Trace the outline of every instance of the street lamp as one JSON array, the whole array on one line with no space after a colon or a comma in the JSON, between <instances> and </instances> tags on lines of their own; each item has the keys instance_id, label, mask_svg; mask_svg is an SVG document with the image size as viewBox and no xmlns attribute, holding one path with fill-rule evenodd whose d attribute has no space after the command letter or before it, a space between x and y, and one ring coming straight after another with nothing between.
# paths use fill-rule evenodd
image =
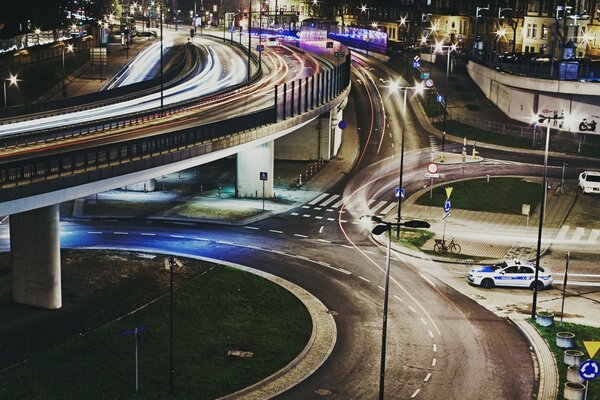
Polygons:
<instances>
[{"instance_id":1,"label":"street lamp","mask_svg":"<svg viewBox=\"0 0 600 400\"><path fill-rule=\"evenodd\" d=\"M174 341L173 330L173 271L175 266L182 267L183 263L179 260L173 256L169 256L169 259L165 258L164 261L165 269L169 270L170 276L170 368L169 372L170 386L170 394L174 394L174 368L173 345Z\"/></svg>"},{"instance_id":2,"label":"street lamp","mask_svg":"<svg viewBox=\"0 0 600 400\"><path fill-rule=\"evenodd\" d=\"M65 50L72 53L74 49L73 44L70 44L62 48L62 65L63 73L62 86L62 90L63 98L66 97L66 89L65 82L66 78L65 61Z\"/></svg>"},{"instance_id":3,"label":"street lamp","mask_svg":"<svg viewBox=\"0 0 600 400\"><path fill-rule=\"evenodd\" d=\"M506 29L502 27L503 28L499 28L496 32L495 51L499 52L501 51L499 43L502 38L505 37L506 33Z\"/></svg>"},{"instance_id":4,"label":"street lamp","mask_svg":"<svg viewBox=\"0 0 600 400\"><path fill-rule=\"evenodd\" d=\"M485 10L489 10L489 6L487 7L478 7L476 8L475 25L475 32L474 49L477 49L477 44L478 28L478 24L479 12Z\"/></svg>"},{"instance_id":5,"label":"street lamp","mask_svg":"<svg viewBox=\"0 0 600 400\"><path fill-rule=\"evenodd\" d=\"M444 162L445 148L446 124L447 113L448 91L449 72L451 52L457 50L457 44L447 45L442 45L441 42L436 42L435 52L442 52L444 48L449 49L447 52L447 61L446 78L445 85L444 104L443 127L441 157L441 162Z\"/></svg>"},{"instance_id":6,"label":"street lamp","mask_svg":"<svg viewBox=\"0 0 600 400\"><path fill-rule=\"evenodd\" d=\"M536 254L535 271L533 292L532 309L531 317L535 320L536 313L538 285L537 285L539 273L540 263L541 243L543 224L545 213L545 209L547 185L547 167L550 131L550 121L553 121L555 125L559 121L563 121L565 117L561 115L548 116L544 116L540 114L537 122L542 123L547 123L544 157L542 188L539 223ZM563 125L561 124L559 124L559 128ZM534 116L533 118L538 118Z\"/></svg>"},{"instance_id":7,"label":"street lamp","mask_svg":"<svg viewBox=\"0 0 600 400\"><path fill-rule=\"evenodd\" d=\"M6 83L8 82L9 83L9 87L13 85L16 87L19 80L17 75L15 75L9 74L9 78L5 78L3 81L4 105L5 109L7 106L7 87Z\"/></svg>"},{"instance_id":8,"label":"street lamp","mask_svg":"<svg viewBox=\"0 0 600 400\"><path fill-rule=\"evenodd\" d=\"M390 262L392 227L396 226L399 233L399 227L403 226L411 228L429 228L430 224L424 221L415 220L407 221L402 223L398 222L394 223L384 221L380 218L376 216L370 216L370 220L377 224L372 228L371 233L375 235L380 235L385 232L388 232L388 237L386 261L384 292L383 319L382 326L382 335L381 354L380 369L379 392L379 399L384 400L385 368L386 350L387 328L388 296L389 286L389 280Z\"/></svg>"},{"instance_id":9,"label":"street lamp","mask_svg":"<svg viewBox=\"0 0 600 400\"><path fill-rule=\"evenodd\" d=\"M406 86L399 86L398 81L395 81L392 87L393 90L404 90L403 103L403 110L401 144L400 160L399 175L399 185L398 187L400 192L398 195L397 220L397 237L399 241L400 235L400 225L399 225L401 217L401 203L402 197L401 193L403 184L403 169L405 140L406 122L406 116L407 112L406 108L407 100L407 94L408 90L414 90L417 94L421 94L424 89L422 83L412 87Z\"/></svg>"}]
</instances>

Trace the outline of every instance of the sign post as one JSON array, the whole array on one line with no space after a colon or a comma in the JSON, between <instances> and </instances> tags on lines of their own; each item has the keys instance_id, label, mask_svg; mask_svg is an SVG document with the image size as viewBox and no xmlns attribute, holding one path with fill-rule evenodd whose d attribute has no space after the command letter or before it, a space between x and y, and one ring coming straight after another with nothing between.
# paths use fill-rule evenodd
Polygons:
<instances>
[{"instance_id":1,"label":"sign post","mask_svg":"<svg viewBox=\"0 0 600 400\"><path fill-rule=\"evenodd\" d=\"M433 178L439 178L438 169L438 165L432 162L428 164L427 169L428 172L425 175L426 179L428 177L431 179L430 184L430 201L432 198L433 182Z\"/></svg>"},{"instance_id":2,"label":"sign post","mask_svg":"<svg viewBox=\"0 0 600 400\"><path fill-rule=\"evenodd\" d=\"M146 329L145 326L139 326L127 331L121 332L122 337L123 336L127 336L132 334L134 335L135 347L135 389L137 393L138 391L139 385L139 381L138 376L139 378L138 369L138 334Z\"/></svg>"},{"instance_id":3,"label":"sign post","mask_svg":"<svg viewBox=\"0 0 600 400\"><path fill-rule=\"evenodd\" d=\"M268 178L268 173L266 172L260 172L259 174L260 179L262 182L263 193L262 200L262 206L263 212L265 209L265 182Z\"/></svg>"},{"instance_id":4,"label":"sign post","mask_svg":"<svg viewBox=\"0 0 600 400\"><path fill-rule=\"evenodd\" d=\"M445 240L445 234L447 218L450 214L451 210L451 205L450 198L453 188L454 187L446 187L445 190L447 197L443 207L444 209L444 215L442 219L444 220L443 233L442 241L444 242Z\"/></svg>"}]
</instances>

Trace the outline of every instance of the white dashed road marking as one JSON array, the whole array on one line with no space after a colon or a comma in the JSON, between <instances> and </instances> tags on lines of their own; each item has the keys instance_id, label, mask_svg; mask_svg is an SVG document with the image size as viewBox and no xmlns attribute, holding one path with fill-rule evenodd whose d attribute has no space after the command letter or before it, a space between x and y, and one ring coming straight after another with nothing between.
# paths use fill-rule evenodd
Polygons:
<instances>
[{"instance_id":1,"label":"white dashed road marking","mask_svg":"<svg viewBox=\"0 0 600 400\"><path fill-rule=\"evenodd\" d=\"M416 389L415 391L411 396L411 398L415 398L417 396L421 389Z\"/></svg>"},{"instance_id":2,"label":"white dashed road marking","mask_svg":"<svg viewBox=\"0 0 600 400\"><path fill-rule=\"evenodd\" d=\"M283 232L278 230L269 230L269 232L280 234L284 233Z\"/></svg>"},{"instance_id":3,"label":"white dashed road marking","mask_svg":"<svg viewBox=\"0 0 600 400\"><path fill-rule=\"evenodd\" d=\"M359 276L359 278L365 281L370 283L370 280L367 279L361 276Z\"/></svg>"}]
</instances>

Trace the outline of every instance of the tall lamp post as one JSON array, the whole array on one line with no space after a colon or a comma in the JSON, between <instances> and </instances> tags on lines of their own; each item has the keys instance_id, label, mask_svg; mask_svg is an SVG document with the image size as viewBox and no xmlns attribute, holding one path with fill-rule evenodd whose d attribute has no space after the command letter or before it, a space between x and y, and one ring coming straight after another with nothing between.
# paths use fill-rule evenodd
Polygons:
<instances>
[{"instance_id":1,"label":"tall lamp post","mask_svg":"<svg viewBox=\"0 0 600 400\"><path fill-rule=\"evenodd\" d=\"M537 243L536 254L535 271L533 293L531 318L535 319L536 313L538 285L537 286L540 265L541 243L543 225L545 213L545 209L547 185L547 168L548 154L550 130L550 121L557 122L560 120L564 120L564 116L558 116L548 117L541 115L539 115L538 123L547 123L544 157L543 175L539 222Z\"/></svg>"},{"instance_id":2,"label":"tall lamp post","mask_svg":"<svg viewBox=\"0 0 600 400\"><path fill-rule=\"evenodd\" d=\"M9 83L9 87L13 85L16 87L19 80L17 75L13 75L11 74L10 73L9 78L4 78L3 81L4 104L5 109L7 106L7 82Z\"/></svg>"},{"instance_id":3,"label":"tall lamp post","mask_svg":"<svg viewBox=\"0 0 600 400\"><path fill-rule=\"evenodd\" d=\"M478 20L480 11L487 10L489 10L489 6L487 7L478 7L476 8L475 25L475 34L474 43L473 45L474 49L477 49L478 45L477 47L478 25Z\"/></svg>"},{"instance_id":4,"label":"tall lamp post","mask_svg":"<svg viewBox=\"0 0 600 400\"><path fill-rule=\"evenodd\" d=\"M384 221L380 218L376 216L370 216L370 220L377 224L372 228L371 233L375 235L380 235L385 232L388 232L388 237L385 274L384 295L382 336L380 368L379 391L379 399L384 400L385 373L386 355L387 327L388 299L389 283L390 261L392 228L396 226L398 230L400 226L403 226L411 228L429 228L430 224L424 221L415 220L407 221L402 223L398 222L394 223Z\"/></svg>"},{"instance_id":5,"label":"tall lamp post","mask_svg":"<svg viewBox=\"0 0 600 400\"><path fill-rule=\"evenodd\" d=\"M444 105L443 126L442 141L441 158L441 162L444 162L445 150L446 123L447 115L448 91L449 72L451 53L452 51L456 51L457 47L457 44L447 45L442 45L441 42L437 42L435 48L436 53L438 52L442 52L444 48L448 49L447 54L447 59L446 78L445 82Z\"/></svg>"},{"instance_id":6,"label":"tall lamp post","mask_svg":"<svg viewBox=\"0 0 600 400\"><path fill-rule=\"evenodd\" d=\"M62 67L63 71L62 88L62 92L63 98L66 97L66 87L65 82L66 78L65 59L65 50L68 52L73 52L74 49L73 44L70 44L65 47L62 48Z\"/></svg>"},{"instance_id":7,"label":"tall lamp post","mask_svg":"<svg viewBox=\"0 0 600 400\"><path fill-rule=\"evenodd\" d=\"M170 394L174 394L174 356L173 345L174 341L173 328L173 271L176 266L182 267L183 266L182 262L173 256L169 256L169 258L164 260L165 268L169 270L170 278L170 365L169 374L170 390Z\"/></svg>"},{"instance_id":8,"label":"tall lamp post","mask_svg":"<svg viewBox=\"0 0 600 400\"><path fill-rule=\"evenodd\" d=\"M406 108L407 100L407 94L408 90L413 90L418 94L422 93L424 89L422 83L412 87L406 86L401 86L396 82L395 86L392 89L404 91L403 102L403 112L402 124L401 145L400 160L399 175L399 188L400 192L402 191L403 181L404 144L405 142L406 120L406 116L407 112ZM397 218L397 228L396 230L398 241L400 237L400 232L401 206L402 196L401 193L398 195Z\"/></svg>"}]
</instances>

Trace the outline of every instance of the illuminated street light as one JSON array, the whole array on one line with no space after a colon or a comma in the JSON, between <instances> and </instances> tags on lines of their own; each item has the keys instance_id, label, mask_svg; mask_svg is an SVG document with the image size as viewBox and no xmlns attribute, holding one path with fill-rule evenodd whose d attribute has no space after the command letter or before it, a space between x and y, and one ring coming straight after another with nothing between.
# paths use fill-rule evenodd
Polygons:
<instances>
[{"instance_id":1,"label":"illuminated street light","mask_svg":"<svg viewBox=\"0 0 600 400\"><path fill-rule=\"evenodd\" d=\"M441 162L444 162L445 150L446 123L447 115L447 108L448 98L447 100L448 92L449 71L451 52L457 50L457 44L448 45L444 45L440 42L436 42L436 46L435 49L436 53L442 53L444 48L448 49L447 54L447 58L446 79L445 83L444 104L443 127L441 155Z\"/></svg>"},{"instance_id":2,"label":"illuminated street light","mask_svg":"<svg viewBox=\"0 0 600 400\"><path fill-rule=\"evenodd\" d=\"M74 48L73 44L70 44L62 48L62 67L63 71L62 88L62 92L63 98L66 97L66 89L65 82L66 78L65 61L65 50L67 50L67 52L73 52Z\"/></svg>"},{"instance_id":3,"label":"illuminated street light","mask_svg":"<svg viewBox=\"0 0 600 400\"><path fill-rule=\"evenodd\" d=\"M9 74L9 78L5 78L3 81L4 105L5 109L7 106L7 82L9 83L9 87L13 85L18 88L18 82L19 80L17 75L15 75Z\"/></svg>"},{"instance_id":4,"label":"illuminated street light","mask_svg":"<svg viewBox=\"0 0 600 400\"><path fill-rule=\"evenodd\" d=\"M386 346L387 336L387 324L388 302L389 279L391 248L392 227L396 226L399 232L400 225L411 228L429 228L430 224L424 221L415 220L407 221L402 223L398 222L394 223L384 221L380 218L376 216L370 216L370 220L377 224L372 228L371 233L375 235L380 235L388 231L388 237L385 274L384 295L384 299L382 325L382 335L381 354L380 369L379 392L379 400L384 400L385 372Z\"/></svg>"}]
</instances>

